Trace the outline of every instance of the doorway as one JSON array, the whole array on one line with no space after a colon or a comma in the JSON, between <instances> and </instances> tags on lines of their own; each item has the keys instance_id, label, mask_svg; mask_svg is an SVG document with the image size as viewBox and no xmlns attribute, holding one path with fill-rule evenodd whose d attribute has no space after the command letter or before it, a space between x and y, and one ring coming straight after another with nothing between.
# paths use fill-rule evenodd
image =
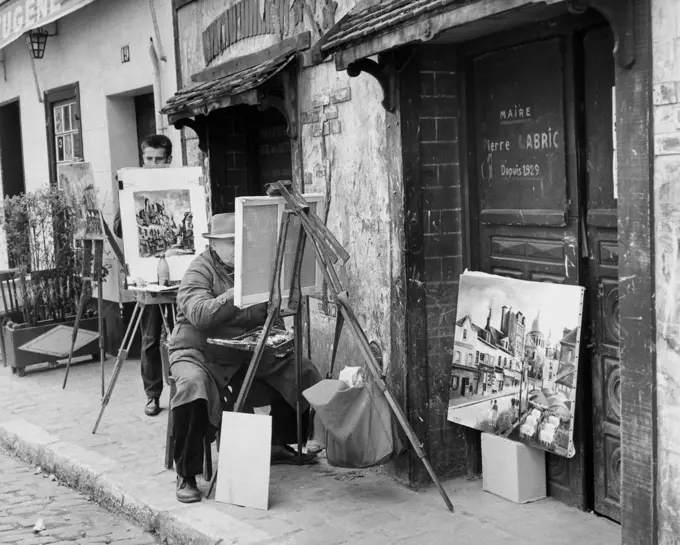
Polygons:
<instances>
[{"instance_id":1,"label":"doorway","mask_svg":"<svg viewBox=\"0 0 680 545\"><path fill-rule=\"evenodd\" d=\"M139 167L143 166L143 161L142 152L140 147L143 140L147 137L155 134L157 129L156 124L156 118L154 96L153 92L139 95L134 97L134 103L136 127L138 145Z\"/></svg>"},{"instance_id":2,"label":"doorway","mask_svg":"<svg viewBox=\"0 0 680 545\"><path fill-rule=\"evenodd\" d=\"M20 109L20 102L18 99L0 106L0 178L2 185L3 197L12 197L24 193L26 188L25 183L23 145ZM7 255L9 268L15 267L16 263Z\"/></svg>"},{"instance_id":3,"label":"doorway","mask_svg":"<svg viewBox=\"0 0 680 545\"><path fill-rule=\"evenodd\" d=\"M620 433L617 199L613 163L612 101L614 80L613 39L610 28L600 18L592 17L577 24L553 25L550 32L516 32L472 45L466 55L467 98L466 106L469 158L470 253L472 265L480 271L527 280L577 285L586 287L583 316L574 443L577 451L572 459L547 455L548 494L568 503L620 521Z\"/></svg>"},{"instance_id":4,"label":"doorway","mask_svg":"<svg viewBox=\"0 0 680 545\"><path fill-rule=\"evenodd\" d=\"M25 184L23 154L23 145L20 110L20 103L18 99L0 106L0 167L2 171L2 187L4 196L14 196L25 192Z\"/></svg>"}]
</instances>

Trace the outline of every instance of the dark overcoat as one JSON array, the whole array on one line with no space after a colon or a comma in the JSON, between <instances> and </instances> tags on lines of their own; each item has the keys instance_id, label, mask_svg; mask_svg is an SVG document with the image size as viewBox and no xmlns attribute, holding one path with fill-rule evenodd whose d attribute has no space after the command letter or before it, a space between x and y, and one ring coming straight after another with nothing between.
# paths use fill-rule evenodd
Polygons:
<instances>
[{"instance_id":1,"label":"dark overcoat","mask_svg":"<svg viewBox=\"0 0 680 545\"><path fill-rule=\"evenodd\" d=\"M219 426L222 410L221 400L232 377L243 365L247 366L252 356L250 352L208 344L207 338L234 338L264 324L267 316L267 303L261 304L241 310L233 304L233 297L222 304L218 297L234 286L233 270L226 266L211 249L207 249L192 262L181 281L177 298L178 313L175 327L169 341L170 369L177 386L177 393L172 401L173 408L199 399L205 399L208 403L210 421L215 427ZM293 354L279 359L272 354L265 353L258 368L257 379L265 382L278 391L293 408L297 400ZM319 381L321 377L316 368L309 360L304 359L302 363L302 390L306 389ZM303 398L303 411L308 408Z\"/></svg>"}]
</instances>

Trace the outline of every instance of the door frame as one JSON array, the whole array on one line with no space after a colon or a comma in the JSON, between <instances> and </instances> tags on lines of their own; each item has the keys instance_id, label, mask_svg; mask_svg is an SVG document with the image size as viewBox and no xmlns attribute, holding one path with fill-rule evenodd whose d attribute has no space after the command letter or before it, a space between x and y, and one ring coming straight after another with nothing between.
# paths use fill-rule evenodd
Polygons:
<instances>
[{"instance_id":1,"label":"door frame","mask_svg":"<svg viewBox=\"0 0 680 545\"><path fill-rule=\"evenodd\" d=\"M623 22L607 10L607 2L593 2L608 21L617 39L624 39L625 34L634 36L634 63L628 68L615 62L618 181L618 194L619 286L621 397L621 437L622 459L621 494L622 545L635 545L642 543L658 543L656 492L657 487L656 376L656 340L653 209L653 135L649 125L652 117L652 83L651 0L641 0L633 3L633 18ZM476 223L474 212L464 211L467 230L465 250L468 264L478 262L473 243ZM475 199L475 185L471 184L467 159L461 162L461 180L464 203ZM461 154L468 158L470 141L466 136L470 121L465 115L465 108L461 108ZM464 101L468 92L466 83L462 80L460 94ZM542 32L537 24L537 36Z\"/></svg>"}]
</instances>

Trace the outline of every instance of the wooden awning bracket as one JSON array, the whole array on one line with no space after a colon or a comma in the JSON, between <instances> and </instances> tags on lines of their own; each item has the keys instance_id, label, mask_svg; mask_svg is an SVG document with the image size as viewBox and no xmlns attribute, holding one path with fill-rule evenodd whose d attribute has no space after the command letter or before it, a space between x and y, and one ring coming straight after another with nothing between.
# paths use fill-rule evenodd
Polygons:
<instances>
[{"instance_id":1,"label":"wooden awning bracket","mask_svg":"<svg viewBox=\"0 0 680 545\"><path fill-rule=\"evenodd\" d=\"M379 55L379 63L369 58L362 58L350 64L347 68L347 74L351 77L357 77L363 72L375 78L381 86L384 96L382 104L387 112L394 113L396 109L397 93L397 74L392 65L387 62L384 55Z\"/></svg>"},{"instance_id":2,"label":"wooden awning bracket","mask_svg":"<svg viewBox=\"0 0 680 545\"><path fill-rule=\"evenodd\" d=\"M203 115L199 115L194 118L183 118L174 122L175 129L180 130L185 127L188 127L194 131L198 137L199 141L198 144L199 148L202 152L207 153L207 117Z\"/></svg>"},{"instance_id":3,"label":"wooden awning bracket","mask_svg":"<svg viewBox=\"0 0 680 545\"><path fill-rule=\"evenodd\" d=\"M607 20L612 28L615 39L615 45L613 53L620 68L629 68L635 63L635 48L636 44L635 27L635 11L634 0L568 0L568 10L573 13L583 13L586 9L591 8L601 13Z\"/></svg>"},{"instance_id":4,"label":"wooden awning bracket","mask_svg":"<svg viewBox=\"0 0 680 545\"><path fill-rule=\"evenodd\" d=\"M294 140L298 138L298 129L297 122L294 115L291 114L286 107L285 101L279 97L263 91L259 91L258 94L258 110L263 111L269 108L273 108L282 114L286 121L286 132L289 137Z\"/></svg>"}]
</instances>

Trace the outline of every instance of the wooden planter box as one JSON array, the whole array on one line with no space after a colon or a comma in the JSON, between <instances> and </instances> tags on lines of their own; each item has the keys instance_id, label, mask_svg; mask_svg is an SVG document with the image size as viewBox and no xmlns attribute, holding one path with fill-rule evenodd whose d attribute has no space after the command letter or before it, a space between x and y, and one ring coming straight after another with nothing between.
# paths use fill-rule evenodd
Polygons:
<instances>
[{"instance_id":1,"label":"wooden planter box","mask_svg":"<svg viewBox=\"0 0 680 545\"><path fill-rule=\"evenodd\" d=\"M2 332L4 339L5 357L8 365L12 368L12 372L21 376L25 376L25 368L29 366L46 363L54 364L58 361L67 358L70 342L65 349L67 356L52 356L20 349L27 343L60 325L73 326L75 319L65 322L40 322L35 326L19 326L14 328L4 325ZM73 358L90 355L95 359L99 360L99 342L97 338L73 353ZM95 317L81 320L79 329L98 332L98 321Z\"/></svg>"}]
</instances>

